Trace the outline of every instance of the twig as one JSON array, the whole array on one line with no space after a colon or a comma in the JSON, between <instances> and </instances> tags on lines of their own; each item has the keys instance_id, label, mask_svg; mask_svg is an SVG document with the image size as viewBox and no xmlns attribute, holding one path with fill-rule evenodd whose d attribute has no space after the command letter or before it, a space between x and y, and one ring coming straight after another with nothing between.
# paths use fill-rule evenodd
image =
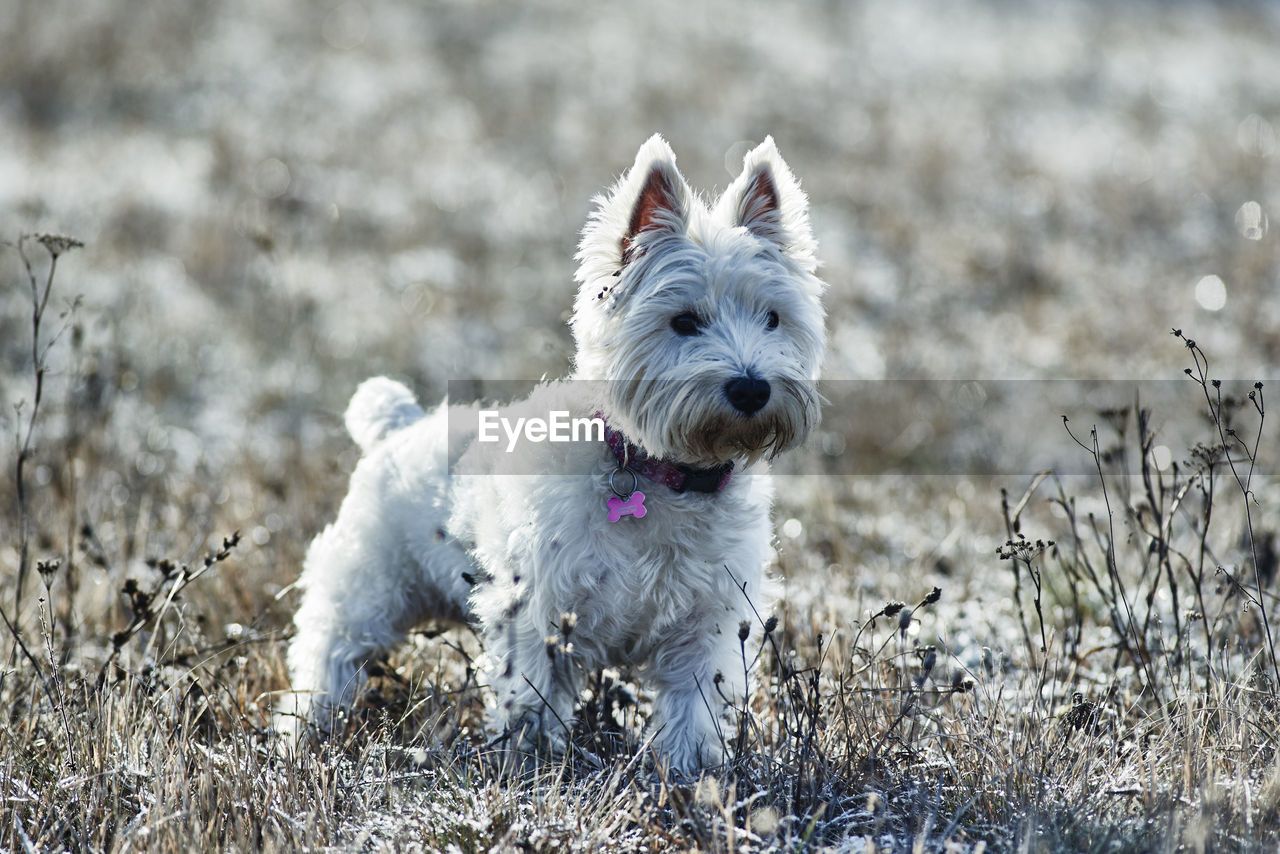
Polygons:
<instances>
[{"instance_id":1,"label":"twig","mask_svg":"<svg viewBox=\"0 0 1280 854\"><path fill-rule=\"evenodd\" d=\"M1254 498L1251 488L1251 479L1256 463L1256 455L1265 421L1265 409L1261 382L1256 382L1248 397L1260 417L1253 452L1239 438L1234 431L1223 426L1222 415L1221 380L1208 380L1208 358L1193 339L1185 338L1177 328L1172 333L1183 341L1192 354L1195 372L1188 367L1185 371L1201 388L1218 434L1219 442L1229 467L1244 498L1244 507L1248 541L1253 562L1258 604L1273 672L1275 689L1280 691L1280 661L1277 657L1269 621L1269 614L1262 594L1263 588L1250 502ZM1230 452L1227 440L1229 434L1242 446L1249 463L1248 471L1242 476ZM1211 383L1215 392L1212 396L1209 389Z\"/></svg>"},{"instance_id":2,"label":"twig","mask_svg":"<svg viewBox=\"0 0 1280 854\"><path fill-rule=\"evenodd\" d=\"M19 521L19 562L14 593L14 619L10 629L17 643L10 653L10 661L15 661L20 630L19 625L23 587L31 564L31 531L32 523L26 487L26 463L30 456L43 394L48 353L66 327L61 330L42 348L41 343L41 329L51 293L59 256L67 251L84 246L80 241L66 237L44 234L38 235L22 234L15 247L24 267L31 294L32 317L31 364L34 377L34 391L24 430L20 424L15 427L15 442L17 449L15 468L15 484ZM50 256L49 268L42 287L24 246L29 239L39 242ZM14 404L15 412L21 418L21 402ZM0 673L0 689L4 682L4 675Z\"/></svg>"},{"instance_id":3,"label":"twig","mask_svg":"<svg viewBox=\"0 0 1280 854\"><path fill-rule=\"evenodd\" d=\"M1103 471L1096 427L1090 429L1091 445L1086 445L1070 430L1068 417L1063 415L1063 424L1069 436L1092 456L1099 479L1108 516L1108 536L1105 550L1109 578L1114 591L1124 606L1127 632L1133 635L1134 646L1130 653L1134 660L1143 670L1150 688L1156 700L1160 702L1160 692L1142 640L1137 633L1137 627L1123 582L1119 575L1115 549L1114 515ZM1121 638L1126 638L1123 632Z\"/></svg>"}]
</instances>

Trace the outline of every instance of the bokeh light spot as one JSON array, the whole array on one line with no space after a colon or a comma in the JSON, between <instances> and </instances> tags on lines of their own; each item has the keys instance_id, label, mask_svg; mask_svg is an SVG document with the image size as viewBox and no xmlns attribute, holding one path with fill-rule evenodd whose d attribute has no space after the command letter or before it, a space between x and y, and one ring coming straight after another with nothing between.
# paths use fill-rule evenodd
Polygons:
<instances>
[{"instance_id":1,"label":"bokeh light spot","mask_svg":"<svg viewBox=\"0 0 1280 854\"><path fill-rule=\"evenodd\" d=\"M280 197L288 190L292 179L289 169L283 161L273 157L265 159L256 167L253 178L254 191L261 197L267 199L272 199Z\"/></svg>"},{"instance_id":2,"label":"bokeh light spot","mask_svg":"<svg viewBox=\"0 0 1280 854\"><path fill-rule=\"evenodd\" d=\"M1259 203L1255 201L1247 201L1240 207L1235 216L1235 224L1241 235L1247 239L1256 241L1261 240L1268 230L1268 219L1265 212Z\"/></svg>"},{"instance_id":3,"label":"bokeh light spot","mask_svg":"<svg viewBox=\"0 0 1280 854\"><path fill-rule=\"evenodd\" d=\"M1226 298L1226 289L1225 284L1219 276L1211 274L1203 277L1198 281L1195 287L1195 298L1201 307L1209 311L1219 311L1225 306Z\"/></svg>"},{"instance_id":4,"label":"bokeh light spot","mask_svg":"<svg viewBox=\"0 0 1280 854\"><path fill-rule=\"evenodd\" d=\"M1276 133L1270 122L1256 114L1250 114L1240 122L1237 131L1237 142L1242 151L1253 156L1263 158L1269 157L1275 150L1277 141Z\"/></svg>"}]
</instances>

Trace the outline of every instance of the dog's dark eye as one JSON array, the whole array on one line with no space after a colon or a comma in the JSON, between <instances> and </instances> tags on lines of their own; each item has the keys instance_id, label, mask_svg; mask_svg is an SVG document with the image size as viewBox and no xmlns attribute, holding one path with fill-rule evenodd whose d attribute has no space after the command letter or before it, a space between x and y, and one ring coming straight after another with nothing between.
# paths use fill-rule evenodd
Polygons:
<instances>
[{"instance_id":1,"label":"dog's dark eye","mask_svg":"<svg viewBox=\"0 0 1280 854\"><path fill-rule=\"evenodd\" d=\"M673 317L670 323L671 327L678 335L685 336L692 336L700 333L701 321L695 314L687 312Z\"/></svg>"},{"instance_id":2,"label":"dog's dark eye","mask_svg":"<svg viewBox=\"0 0 1280 854\"><path fill-rule=\"evenodd\" d=\"M772 310L768 312L767 319L767 329L775 329L779 326L780 320L778 313Z\"/></svg>"}]
</instances>

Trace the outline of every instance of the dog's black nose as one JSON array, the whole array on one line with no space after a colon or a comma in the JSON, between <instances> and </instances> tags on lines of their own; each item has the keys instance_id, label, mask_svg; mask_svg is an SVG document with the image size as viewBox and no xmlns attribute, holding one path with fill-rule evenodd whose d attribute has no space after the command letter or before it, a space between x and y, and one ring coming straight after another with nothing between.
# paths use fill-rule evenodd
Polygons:
<instances>
[{"instance_id":1,"label":"dog's black nose","mask_svg":"<svg viewBox=\"0 0 1280 854\"><path fill-rule=\"evenodd\" d=\"M744 376L727 381L724 387L725 394L734 408L746 415L751 415L763 408L769 399L771 391L769 383L762 379L752 376Z\"/></svg>"}]
</instances>

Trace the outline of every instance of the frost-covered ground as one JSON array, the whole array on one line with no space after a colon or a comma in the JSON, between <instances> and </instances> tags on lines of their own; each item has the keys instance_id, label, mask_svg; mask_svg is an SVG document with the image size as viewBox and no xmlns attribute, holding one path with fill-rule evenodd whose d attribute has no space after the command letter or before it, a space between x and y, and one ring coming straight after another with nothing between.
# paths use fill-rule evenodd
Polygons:
<instances>
[{"instance_id":1,"label":"frost-covered ground","mask_svg":"<svg viewBox=\"0 0 1280 854\"><path fill-rule=\"evenodd\" d=\"M642 140L662 131L694 186L723 188L748 145L771 133L810 196L829 292L829 380L1030 380L1005 388L1004 413L956 436L891 383L888 427L904 438L885 452L854 408L834 410L810 462L837 447L848 461L885 453L916 477L857 474L787 480L780 494L781 563L798 623L837 636L892 599L915 601L939 585L938 624L911 631L942 634L956 661L980 669L983 652L1023 646L1009 570L993 554L1006 537L999 488L1015 503L1040 463L1019 454L1047 436L1074 452L1040 380L1177 380L1191 360L1168 330L1181 327L1213 358L1214 375L1251 381L1276 376L1280 355L1280 264L1268 217L1280 209L1280 7L1262 3L672 2L629 4L255 0L183 5L141 0L11 0L0 20L0 239L49 230L87 243L61 260L53 308L81 294L72 332L54 346L28 488L37 520L35 556L60 555L76 570L62 636L99 654L129 619L118 589L125 576L149 577L145 557L191 558L235 528L246 538L208 593L192 587L189 618L214 640L245 631L262 639L258 692L282 689L278 640L293 600L271 598L295 578L304 544L332 516L355 456L337 417L359 379L383 371L409 380L426 400L443 395L448 381L555 377L568 367L572 256L592 196L628 165ZM31 399L30 300L16 252L0 254L0 425L9 437L26 423L10 404ZM325 818L335 844L394 837L395 811L383 804ZM17 511L7 499L0 546L1 595L9 612L19 557ZM1184 402L1161 385L1159 422L1202 412L1191 383ZM460 812L493 817L506 794L455 792ZM40 637L35 577L18 607L27 637ZM997 477L953 477L947 461L1000 458L1005 447L1017 462L960 470ZM1039 494L1026 509L1052 537L1064 521ZM141 802L128 802L108 847L127 845ZM1106 507L1087 479L1075 478L1082 516ZM1253 520L1264 534L1278 523L1264 483ZM1047 617L1065 633L1072 601L1063 585ZM0 490L16 495L13 445L6 439ZM1238 565L1236 523L1210 562ZM244 697L239 714L259 725L268 695ZM1073 685L1049 691L1052 708L1069 705ZM504 834L478 819L477 841ZM940 846L949 818L923 836Z\"/></svg>"}]
</instances>

